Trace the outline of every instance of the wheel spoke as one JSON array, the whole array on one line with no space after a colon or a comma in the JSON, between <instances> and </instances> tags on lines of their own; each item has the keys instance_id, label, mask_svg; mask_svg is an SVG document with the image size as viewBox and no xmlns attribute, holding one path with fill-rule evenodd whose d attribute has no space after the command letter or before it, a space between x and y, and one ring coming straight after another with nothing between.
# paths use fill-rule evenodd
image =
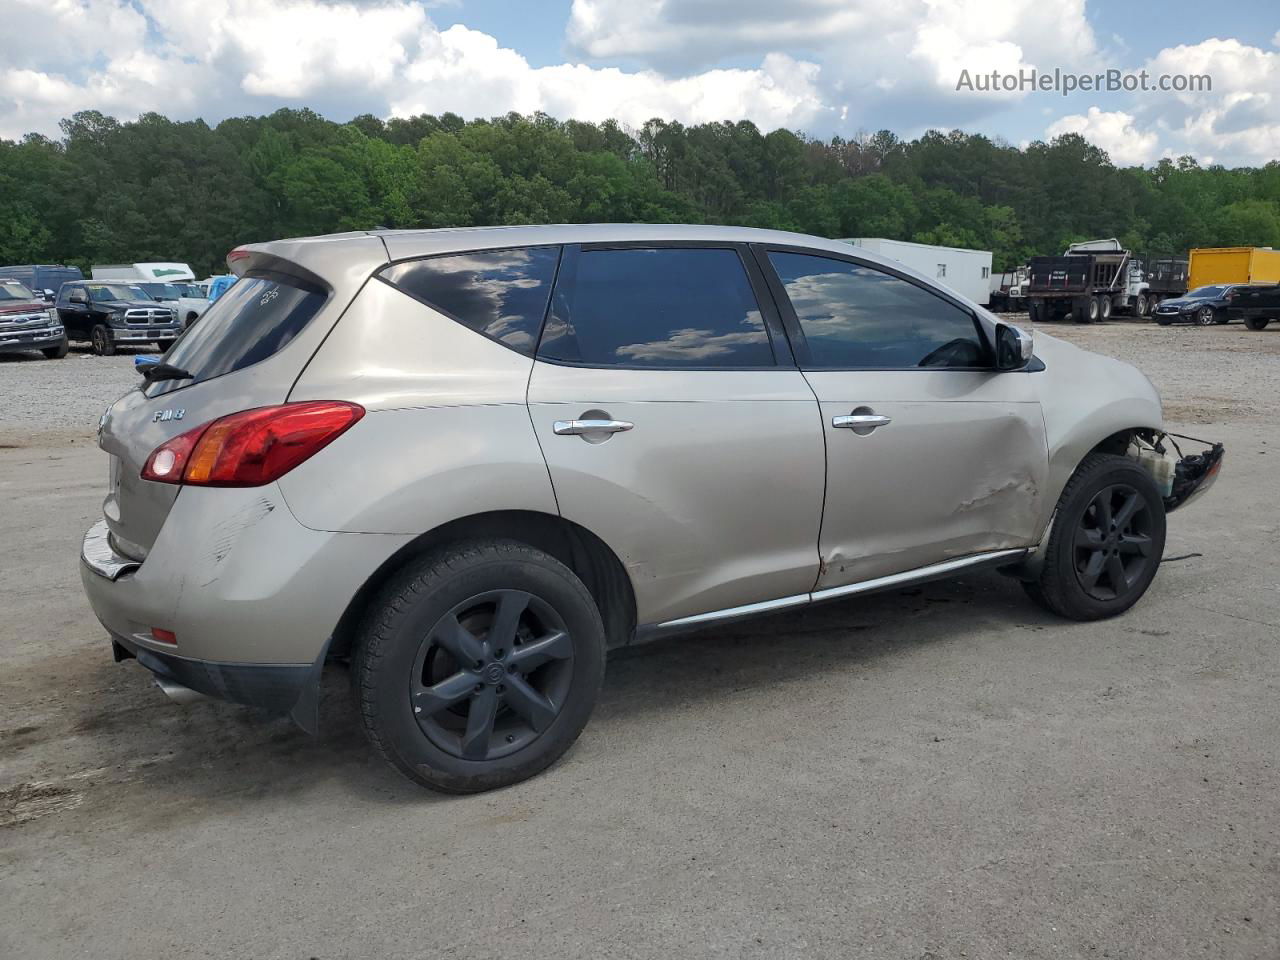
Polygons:
<instances>
[{"instance_id":1,"label":"wheel spoke","mask_svg":"<svg viewBox=\"0 0 1280 960\"><path fill-rule=\"evenodd\" d=\"M1117 528L1123 530L1144 505L1141 496L1134 490L1125 499L1120 509L1115 515L1114 522Z\"/></svg>"},{"instance_id":2,"label":"wheel spoke","mask_svg":"<svg viewBox=\"0 0 1280 960\"><path fill-rule=\"evenodd\" d=\"M414 691L412 698L416 712L430 717L459 702L474 690L476 676L467 673L459 672L429 687L422 687Z\"/></svg>"},{"instance_id":3,"label":"wheel spoke","mask_svg":"<svg viewBox=\"0 0 1280 960\"><path fill-rule=\"evenodd\" d=\"M1097 512L1096 516L1098 529L1105 534L1112 522L1111 496L1112 488L1106 488L1095 497L1094 502Z\"/></svg>"},{"instance_id":4,"label":"wheel spoke","mask_svg":"<svg viewBox=\"0 0 1280 960\"><path fill-rule=\"evenodd\" d=\"M482 760L487 757L498 705L498 696L494 687L486 685L471 701L466 728L461 740L462 753L465 758L475 760Z\"/></svg>"},{"instance_id":5,"label":"wheel spoke","mask_svg":"<svg viewBox=\"0 0 1280 960\"><path fill-rule=\"evenodd\" d=\"M484 646L481 641L462 626L454 615L443 619L436 627L433 637L462 665L469 666L484 660Z\"/></svg>"},{"instance_id":6,"label":"wheel spoke","mask_svg":"<svg viewBox=\"0 0 1280 960\"><path fill-rule=\"evenodd\" d=\"M1092 590L1105 567L1106 555L1100 550L1091 553L1085 567L1080 573L1081 582L1086 590Z\"/></svg>"},{"instance_id":7,"label":"wheel spoke","mask_svg":"<svg viewBox=\"0 0 1280 960\"><path fill-rule=\"evenodd\" d=\"M505 696L507 704L517 713L526 719L537 733L542 733L555 718L557 711L553 704L518 675L511 675L505 681L506 687Z\"/></svg>"},{"instance_id":8,"label":"wheel spoke","mask_svg":"<svg viewBox=\"0 0 1280 960\"><path fill-rule=\"evenodd\" d=\"M509 659L510 664L516 667L521 673L528 673L549 661L570 659L573 652L572 641L568 634L561 631L557 631L514 648Z\"/></svg>"},{"instance_id":9,"label":"wheel spoke","mask_svg":"<svg viewBox=\"0 0 1280 960\"><path fill-rule=\"evenodd\" d=\"M488 643L490 650L501 648L509 650L513 647L520 617L527 608L531 598L528 593L516 591L504 591L500 596L487 635Z\"/></svg>"},{"instance_id":10,"label":"wheel spoke","mask_svg":"<svg viewBox=\"0 0 1280 960\"><path fill-rule=\"evenodd\" d=\"M1128 590L1128 579L1126 574L1123 560L1117 555L1112 555L1107 561L1108 578L1117 596Z\"/></svg>"},{"instance_id":11,"label":"wheel spoke","mask_svg":"<svg viewBox=\"0 0 1280 960\"><path fill-rule=\"evenodd\" d=\"M1076 544L1077 547L1088 549L1100 549L1104 538L1102 532L1098 529L1081 526L1077 529Z\"/></svg>"},{"instance_id":12,"label":"wheel spoke","mask_svg":"<svg viewBox=\"0 0 1280 960\"><path fill-rule=\"evenodd\" d=\"M1128 554L1135 554L1145 557L1151 555L1152 544L1150 536L1141 534L1128 534L1119 540L1117 546L1121 553Z\"/></svg>"}]
</instances>

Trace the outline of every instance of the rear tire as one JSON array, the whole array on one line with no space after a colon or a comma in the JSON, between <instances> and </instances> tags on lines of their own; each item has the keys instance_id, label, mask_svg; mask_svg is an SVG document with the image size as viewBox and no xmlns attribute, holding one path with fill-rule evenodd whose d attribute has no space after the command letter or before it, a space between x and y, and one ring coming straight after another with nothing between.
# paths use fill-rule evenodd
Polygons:
<instances>
[{"instance_id":1,"label":"rear tire","mask_svg":"<svg viewBox=\"0 0 1280 960\"><path fill-rule=\"evenodd\" d=\"M1097 298L1098 319L1102 321L1106 321L1110 319L1112 312L1112 300L1110 296L1101 296Z\"/></svg>"},{"instance_id":2,"label":"rear tire","mask_svg":"<svg viewBox=\"0 0 1280 960\"><path fill-rule=\"evenodd\" d=\"M602 682L605 662L605 635L600 613L589 591L572 571L549 555L516 541L486 540L447 546L409 565L385 587L368 609L353 664L352 677L366 734L379 753L411 780L447 793L471 793L505 786L535 775L557 760L575 741L589 719Z\"/></svg>"},{"instance_id":3,"label":"rear tire","mask_svg":"<svg viewBox=\"0 0 1280 960\"><path fill-rule=\"evenodd\" d=\"M1244 324L1249 330L1260 331L1264 329L1270 323L1270 318L1255 316L1249 316L1244 318Z\"/></svg>"},{"instance_id":4,"label":"rear tire","mask_svg":"<svg viewBox=\"0 0 1280 960\"><path fill-rule=\"evenodd\" d=\"M1040 578L1024 584L1024 588L1034 602L1063 617L1083 621L1113 617L1129 609L1145 593L1157 571L1165 543L1165 514L1163 501L1149 472L1128 457L1092 453L1080 464L1060 496Z\"/></svg>"},{"instance_id":5,"label":"rear tire","mask_svg":"<svg viewBox=\"0 0 1280 960\"><path fill-rule=\"evenodd\" d=\"M116 352L116 346L108 327L103 324L97 324L91 330L91 348L93 353L100 356L113 356Z\"/></svg>"}]
</instances>

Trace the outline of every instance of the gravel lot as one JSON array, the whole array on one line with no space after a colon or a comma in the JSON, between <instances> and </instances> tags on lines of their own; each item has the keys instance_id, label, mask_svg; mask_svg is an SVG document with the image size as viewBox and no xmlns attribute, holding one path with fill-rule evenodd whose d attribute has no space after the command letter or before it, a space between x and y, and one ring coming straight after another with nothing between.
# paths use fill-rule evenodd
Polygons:
<instances>
[{"instance_id":1,"label":"gravel lot","mask_svg":"<svg viewBox=\"0 0 1280 960\"><path fill-rule=\"evenodd\" d=\"M79 590L79 535L98 517L105 466L91 435L102 408L136 381L131 357L0 361L0 523L7 616L0 623L0 957L674 957L1095 958L1280 958L1280 511L1280 331L1114 324L1092 327L1053 325L1049 332L1139 364L1163 392L1170 424L1229 445L1225 474L1210 496L1171 517L1166 563L1148 596L1124 618L1097 624L1064 624L1029 604L1012 581L982 574L673 639L611 657L602 703L578 746L546 774L505 791L465 799L422 793L371 756L354 726L342 669L329 670L320 738L230 704L170 705L136 664L117 665Z\"/></svg>"}]
</instances>

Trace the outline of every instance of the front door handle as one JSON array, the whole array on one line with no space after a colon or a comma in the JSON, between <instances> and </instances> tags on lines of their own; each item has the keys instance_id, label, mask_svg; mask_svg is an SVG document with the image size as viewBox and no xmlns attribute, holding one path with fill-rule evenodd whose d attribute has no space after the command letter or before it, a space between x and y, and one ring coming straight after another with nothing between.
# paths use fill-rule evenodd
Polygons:
<instances>
[{"instance_id":1,"label":"front door handle","mask_svg":"<svg viewBox=\"0 0 1280 960\"><path fill-rule=\"evenodd\" d=\"M832 427L837 428L871 431L877 428L891 423L892 419L887 416L875 414L852 414L850 415L836 416L832 418Z\"/></svg>"},{"instance_id":2,"label":"front door handle","mask_svg":"<svg viewBox=\"0 0 1280 960\"><path fill-rule=\"evenodd\" d=\"M554 421L553 428L555 435L564 436L574 436L587 434L600 433L612 434L631 430L635 426L632 422L608 419L576 419Z\"/></svg>"}]
</instances>

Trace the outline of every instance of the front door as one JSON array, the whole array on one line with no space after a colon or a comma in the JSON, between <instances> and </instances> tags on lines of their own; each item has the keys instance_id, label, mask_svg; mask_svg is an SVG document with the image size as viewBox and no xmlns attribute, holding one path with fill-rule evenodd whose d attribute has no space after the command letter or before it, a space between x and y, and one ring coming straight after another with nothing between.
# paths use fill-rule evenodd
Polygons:
<instances>
[{"instance_id":1,"label":"front door","mask_svg":"<svg viewBox=\"0 0 1280 960\"><path fill-rule=\"evenodd\" d=\"M823 438L814 396L793 362L757 268L745 247L567 246L529 387L529 408L562 515L599 535L625 564L636 593L638 623L647 625L774 600L804 598L816 579L824 468Z\"/></svg>"},{"instance_id":2,"label":"front door","mask_svg":"<svg viewBox=\"0 0 1280 960\"><path fill-rule=\"evenodd\" d=\"M762 265L769 265L800 365L819 402L827 450L826 496L820 542L822 569L816 590L848 585L975 554L1025 546L1035 542L1048 463L1043 421L1031 372L995 372L990 346L970 309L919 281L850 257L780 248L760 251Z\"/></svg>"}]
</instances>

